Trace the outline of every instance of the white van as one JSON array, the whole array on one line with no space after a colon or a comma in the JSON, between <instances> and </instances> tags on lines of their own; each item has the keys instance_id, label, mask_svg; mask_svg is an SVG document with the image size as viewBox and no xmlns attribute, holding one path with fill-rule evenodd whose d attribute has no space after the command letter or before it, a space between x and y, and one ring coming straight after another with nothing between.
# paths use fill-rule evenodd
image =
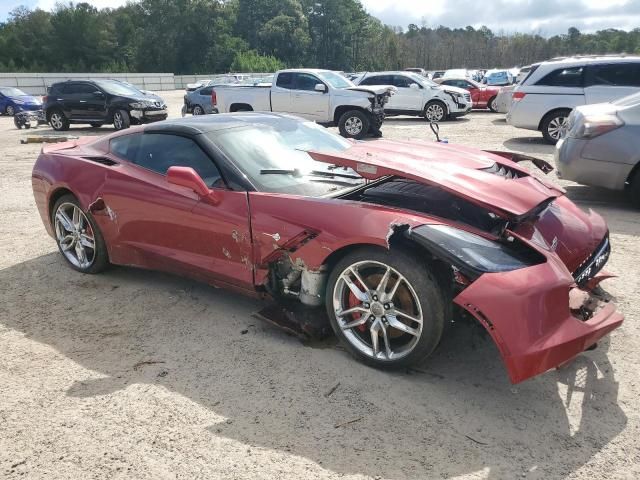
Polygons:
<instances>
[{"instance_id":1,"label":"white van","mask_svg":"<svg viewBox=\"0 0 640 480\"><path fill-rule=\"evenodd\" d=\"M541 131L546 141L553 145L565 134L568 115L574 107L587 104L608 102L640 91L640 56L605 56L601 57L575 57L551 61L532 66L530 73L513 91L511 107L507 115L507 122L514 127Z\"/></svg>"}]
</instances>

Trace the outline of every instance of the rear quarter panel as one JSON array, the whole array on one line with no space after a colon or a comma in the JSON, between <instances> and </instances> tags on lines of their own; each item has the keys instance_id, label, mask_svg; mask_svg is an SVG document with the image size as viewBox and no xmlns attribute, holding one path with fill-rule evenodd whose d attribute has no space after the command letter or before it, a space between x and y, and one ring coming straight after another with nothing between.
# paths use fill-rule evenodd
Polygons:
<instances>
[{"instance_id":1,"label":"rear quarter panel","mask_svg":"<svg viewBox=\"0 0 640 480\"><path fill-rule=\"evenodd\" d=\"M516 127L534 130L538 130L540 123L545 115L555 109L563 108L571 110L577 106L585 104L585 98L583 88L577 88L539 87L535 87L518 88L517 91L526 93L526 95L522 100L512 103L507 119L508 123Z\"/></svg>"}]
</instances>

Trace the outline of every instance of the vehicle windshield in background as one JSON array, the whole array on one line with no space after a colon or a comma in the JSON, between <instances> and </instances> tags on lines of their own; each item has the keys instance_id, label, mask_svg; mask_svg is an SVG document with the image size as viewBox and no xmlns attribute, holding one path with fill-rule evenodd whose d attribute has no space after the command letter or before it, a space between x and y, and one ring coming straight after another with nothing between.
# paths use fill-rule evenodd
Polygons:
<instances>
[{"instance_id":1,"label":"vehicle windshield in background","mask_svg":"<svg viewBox=\"0 0 640 480\"><path fill-rule=\"evenodd\" d=\"M138 96L143 95L141 91L136 88L132 86L127 85L121 82L112 80L101 80L94 82L99 86L106 91L111 94L121 96L132 96L130 95Z\"/></svg>"},{"instance_id":2,"label":"vehicle windshield in background","mask_svg":"<svg viewBox=\"0 0 640 480\"><path fill-rule=\"evenodd\" d=\"M29 95L19 89L11 87L3 87L1 88L0 89L0 93L8 97L27 96Z\"/></svg>"},{"instance_id":3,"label":"vehicle windshield in background","mask_svg":"<svg viewBox=\"0 0 640 480\"><path fill-rule=\"evenodd\" d=\"M320 72L316 74L323 80L328 83L334 88L340 89L352 87L355 85L352 82L343 76L333 72Z\"/></svg>"},{"instance_id":4,"label":"vehicle windshield in background","mask_svg":"<svg viewBox=\"0 0 640 480\"><path fill-rule=\"evenodd\" d=\"M627 107L633 106L640 105L640 93L637 93L632 95L618 99L610 103L613 103L611 104Z\"/></svg>"},{"instance_id":5,"label":"vehicle windshield in background","mask_svg":"<svg viewBox=\"0 0 640 480\"><path fill-rule=\"evenodd\" d=\"M340 152L349 148L352 143L311 122L302 122L292 119L287 119L272 126L266 125L231 128L223 131L209 134L212 141L223 150L228 157L241 168L250 180L260 191L276 193L287 193L317 197L347 188L352 188L363 183L364 179L352 170L334 166L313 160L306 152L312 150L327 152Z\"/></svg>"},{"instance_id":6,"label":"vehicle windshield in background","mask_svg":"<svg viewBox=\"0 0 640 480\"><path fill-rule=\"evenodd\" d=\"M409 72L405 74L408 76L417 83L423 85L423 86L434 87L438 87L439 85L431 80L421 75L413 73L414 72Z\"/></svg>"}]
</instances>

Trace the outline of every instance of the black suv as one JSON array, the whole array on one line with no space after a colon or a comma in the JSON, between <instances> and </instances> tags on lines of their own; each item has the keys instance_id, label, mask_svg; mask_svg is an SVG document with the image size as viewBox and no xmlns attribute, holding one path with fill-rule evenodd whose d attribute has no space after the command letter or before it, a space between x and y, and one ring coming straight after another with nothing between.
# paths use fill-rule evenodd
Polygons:
<instances>
[{"instance_id":1,"label":"black suv","mask_svg":"<svg viewBox=\"0 0 640 480\"><path fill-rule=\"evenodd\" d=\"M43 105L48 123L56 130L67 130L70 124L89 124L93 127L99 127L106 123L112 123L116 130L126 129L132 124L147 123L167 119L167 107L162 98L152 94L144 93L132 85L115 80L108 80L95 80L68 81L54 84L48 88L48 94L43 99Z\"/></svg>"}]
</instances>

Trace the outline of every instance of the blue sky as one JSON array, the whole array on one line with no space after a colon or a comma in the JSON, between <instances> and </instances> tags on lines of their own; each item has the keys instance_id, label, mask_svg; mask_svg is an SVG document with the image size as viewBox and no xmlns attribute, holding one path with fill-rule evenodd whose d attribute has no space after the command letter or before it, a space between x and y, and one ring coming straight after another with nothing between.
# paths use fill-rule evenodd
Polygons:
<instances>
[{"instance_id":1,"label":"blue sky","mask_svg":"<svg viewBox=\"0 0 640 480\"><path fill-rule=\"evenodd\" d=\"M405 27L410 23L431 26L445 25L452 28L470 25L477 27L485 24L495 32L538 32L546 36L563 33L573 25L585 33L607 28L615 28L627 30L640 27L640 0L361 0L367 10L387 24ZM56 0L0 0L0 20L5 19L11 10L20 5L50 9L54 7ZM97 7L115 7L124 4L127 0L87 0Z\"/></svg>"}]
</instances>

